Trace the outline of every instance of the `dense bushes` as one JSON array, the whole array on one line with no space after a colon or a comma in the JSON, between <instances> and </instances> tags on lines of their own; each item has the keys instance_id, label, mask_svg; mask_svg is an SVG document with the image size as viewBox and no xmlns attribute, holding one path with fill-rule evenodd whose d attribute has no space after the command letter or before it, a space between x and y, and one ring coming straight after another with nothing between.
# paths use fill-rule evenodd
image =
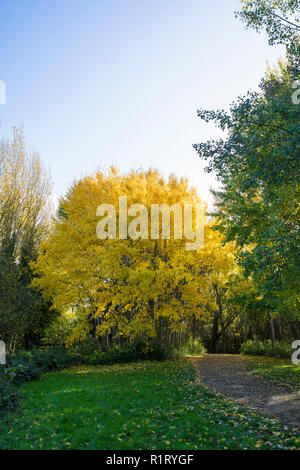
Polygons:
<instances>
[{"instance_id":1,"label":"dense bushes","mask_svg":"<svg viewBox=\"0 0 300 470\"><path fill-rule=\"evenodd\" d=\"M63 347L52 347L50 348L34 349L27 352L19 353L17 357L22 358L29 361L34 364L39 369L40 373L44 373L50 371L57 370L61 370L74 364L74 360L68 351L68 350Z\"/></svg>"},{"instance_id":2,"label":"dense bushes","mask_svg":"<svg viewBox=\"0 0 300 470\"><path fill-rule=\"evenodd\" d=\"M146 344L140 340L127 345L124 349L116 346L110 348L104 351L99 348L96 348L95 345L89 342L82 343L69 349L68 354L72 361L76 364L101 365L101 364L106 365L118 363L132 362L138 360L155 360L159 361L167 358L167 353L162 347L155 342L151 344Z\"/></svg>"},{"instance_id":3,"label":"dense bushes","mask_svg":"<svg viewBox=\"0 0 300 470\"><path fill-rule=\"evenodd\" d=\"M18 406L19 396L16 386L26 381L36 379L40 377L41 371L37 366L33 360L27 353L25 353L8 358L6 365L0 366L0 417L6 412L14 410Z\"/></svg>"},{"instance_id":4,"label":"dense bushes","mask_svg":"<svg viewBox=\"0 0 300 470\"><path fill-rule=\"evenodd\" d=\"M76 346L74 346L67 351L75 364L101 365L108 365L116 363L122 363L140 360L153 360L158 361L196 354L202 354L207 351L199 339L190 338L188 341L177 349L171 349L167 350L161 346L158 342L154 341L150 344L146 344L141 341L137 341L120 348L116 346L110 348L105 351L95 347L93 342L82 343Z\"/></svg>"},{"instance_id":5,"label":"dense bushes","mask_svg":"<svg viewBox=\"0 0 300 470\"><path fill-rule=\"evenodd\" d=\"M291 358L293 351L291 342L275 342L273 346L271 340L262 341L256 340L250 340L242 345L241 349L241 353L245 355L264 356L283 358Z\"/></svg>"},{"instance_id":6,"label":"dense bushes","mask_svg":"<svg viewBox=\"0 0 300 470\"><path fill-rule=\"evenodd\" d=\"M19 397L16 387L13 384L11 380L0 375L0 417L6 412L14 410L17 406L18 405ZM0 372L1 374L1 369Z\"/></svg>"},{"instance_id":7,"label":"dense bushes","mask_svg":"<svg viewBox=\"0 0 300 470\"><path fill-rule=\"evenodd\" d=\"M19 384L31 380L35 380L39 378L41 374L53 370L60 370L69 366L72 365L73 359L65 349L61 348L46 348L44 349L34 349L30 351L19 351L13 357L8 357L6 366L3 370L2 375L10 380L15 384Z\"/></svg>"},{"instance_id":8,"label":"dense bushes","mask_svg":"<svg viewBox=\"0 0 300 470\"><path fill-rule=\"evenodd\" d=\"M37 367L34 361L30 358L25 358L17 356L12 358L8 360L7 366L4 370L4 377L8 379L13 383L17 385L30 380L34 380L39 378L41 374L41 370Z\"/></svg>"}]
</instances>

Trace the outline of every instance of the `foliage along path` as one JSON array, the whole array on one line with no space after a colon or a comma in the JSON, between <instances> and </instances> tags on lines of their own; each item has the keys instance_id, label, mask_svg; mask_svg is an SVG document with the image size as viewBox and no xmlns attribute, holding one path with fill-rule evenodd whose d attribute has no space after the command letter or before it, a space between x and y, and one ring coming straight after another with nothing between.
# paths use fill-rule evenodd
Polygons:
<instances>
[{"instance_id":1,"label":"foliage along path","mask_svg":"<svg viewBox=\"0 0 300 470\"><path fill-rule=\"evenodd\" d=\"M275 383L251 373L247 367L247 357L237 355L215 354L207 354L203 356L195 356L191 358L193 364L196 369L198 378L197 382L207 386L216 392L224 395L241 404L278 419L284 424L300 427L300 399L299 392L293 391L287 386L277 383Z\"/></svg>"}]
</instances>

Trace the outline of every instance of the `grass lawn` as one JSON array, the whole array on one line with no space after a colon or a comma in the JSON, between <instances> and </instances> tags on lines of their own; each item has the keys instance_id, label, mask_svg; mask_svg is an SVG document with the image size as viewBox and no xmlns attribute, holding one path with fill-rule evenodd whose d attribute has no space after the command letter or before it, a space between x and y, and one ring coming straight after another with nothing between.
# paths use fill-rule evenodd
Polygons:
<instances>
[{"instance_id":1,"label":"grass lawn","mask_svg":"<svg viewBox=\"0 0 300 470\"><path fill-rule=\"evenodd\" d=\"M253 449L300 448L300 435L273 421L226 400L205 388L194 385L194 371L189 364L172 362L158 363L145 362L110 366L82 367L44 375L40 381L29 382L22 386L23 401L19 412L6 417L0 424L0 449L185 449Z\"/></svg>"},{"instance_id":2,"label":"grass lawn","mask_svg":"<svg viewBox=\"0 0 300 470\"><path fill-rule=\"evenodd\" d=\"M300 391L300 365L294 365L290 359L283 359L267 357L254 357L248 356L249 360L248 365L252 372L261 375L266 378L273 381L282 383L288 385L295 390Z\"/></svg>"}]
</instances>

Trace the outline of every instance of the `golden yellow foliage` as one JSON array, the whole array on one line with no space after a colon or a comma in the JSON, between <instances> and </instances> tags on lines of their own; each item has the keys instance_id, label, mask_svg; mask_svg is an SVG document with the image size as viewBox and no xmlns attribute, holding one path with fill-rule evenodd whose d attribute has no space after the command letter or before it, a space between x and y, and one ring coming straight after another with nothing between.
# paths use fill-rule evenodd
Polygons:
<instances>
[{"instance_id":1,"label":"golden yellow foliage","mask_svg":"<svg viewBox=\"0 0 300 470\"><path fill-rule=\"evenodd\" d=\"M133 338L139 337L145 339L157 337L162 320L173 333L185 327L191 318L204 319L216 308L212 291L212 283L223 283L233 265L233 250L231 245L222 246L220 235L207 223L205 229L205 246L199 251L186 251L186 239L175 240L171 230L171 239L146 240L118 239L99 240L96 235L96 227L99 219L96 215L96 208L103 203L113 204L117 209L119 196L127 196L128 204L141 203L148 207L152 204L172 204L201 203L194 189L190 189L187 180L171 176L166 182L156 170L134 171L121 177L113 167L107 175L101 172L90 177L86 177L74 184L67 194L60 202L59 216L55 219L53 233L43 244L35 268L38 275L34 282L47 296L51 297L55 308L61 311L72 309L76 312L78 323L69 342L82 339L92 332L98 336L114 335ZM149 232L151 229L151 220L149 220ZM206 207L202 203L203 213Z\"/></svg>"}]
</instances>

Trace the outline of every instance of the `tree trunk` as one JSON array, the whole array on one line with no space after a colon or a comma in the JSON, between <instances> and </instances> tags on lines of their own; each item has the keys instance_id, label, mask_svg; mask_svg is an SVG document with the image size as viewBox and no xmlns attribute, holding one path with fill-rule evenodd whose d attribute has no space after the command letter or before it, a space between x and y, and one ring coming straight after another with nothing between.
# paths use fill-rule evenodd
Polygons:
<instances>
[{"instance_id":1,"label":"tree trunk","mask_svg":"<svg viewBox=\"0 0 300 470\"><path fill-rule=\"evenodd\" d=\"M270 325L271 333L272 347L274 353L274 346L276 341L274 325L274 320L270 315Z\"/></svg>"},{"instance_id":2,"label":"tree trunk","mask_svg":"<svg viewBox=\"0 0 300 470\"><path fill-rule=\"evenodd\" d=\"M277 322L279 331L280 339L283 340L284 338L282 327L281 319L279 316Z\"/></svg>"},{"instance_id":3,"label":"tree trunk","mask_svg":"<svg viewBox=\"0 0 300 470\"><path fill-rule=\"evenodd\" d=\"M248 330L246 322L244 325L244 339L245 343L247 342L248 338Z\"/></svg>"},{"instance_id":4,"label":"tree trunk","mask_svg":"<svg viewBox=\"0 0 300 470\"><path fill-rule=\"evenodd\" d=\"M196 317L194 314L193 323L193 335L195 341L196 338L196 334L197 326L196 321Z\"/></svg>"},{"instance_id":5,"label":"tree trunk","mask_svg":"<svg viewBox=\"0 0 300 470\"><path fill-rule=\"evenodd\" d=\"M219 320L219 312L215 312L213 320L213 324L211 336L210 347L210 352L214 354L216 353L217 344L218 338Z\"/></svg>"}]
</instances>

